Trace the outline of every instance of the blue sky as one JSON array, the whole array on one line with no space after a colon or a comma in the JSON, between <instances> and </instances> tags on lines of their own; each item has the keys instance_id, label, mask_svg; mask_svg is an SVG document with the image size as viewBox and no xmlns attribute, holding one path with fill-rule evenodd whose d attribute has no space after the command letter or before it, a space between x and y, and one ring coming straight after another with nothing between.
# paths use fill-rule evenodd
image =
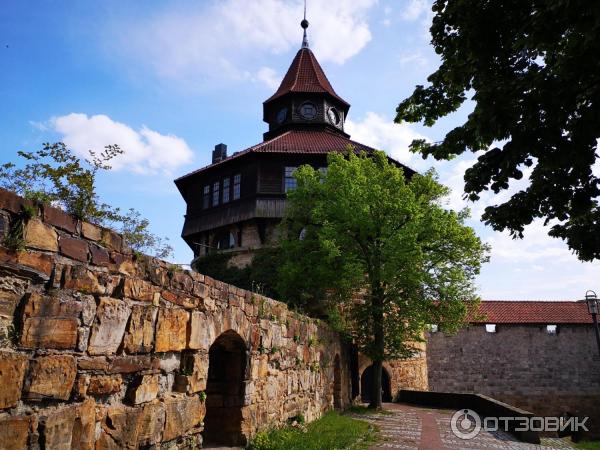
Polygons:
<instances>
[{"instance_id":1,"label":"blue sky","mask_svg":"<svg viewBox=\"0 0 600 450\"><path fill-rule=\"evenodd\" d=\"M119 144L127 153L114 163L114 171L100 176L99 193L106 202L125 208L135 207L151 220L155 233L168 237L175 248L175 262L188 263L192 253L179 237L183 220L184 204L171 180L208 163L213 145L224 141L232 152L260 142L267 125L261 121L262 102L273 93L300 45L302 4L299 0L101 1L3 0L0 12L0 162L16 161L16 150L36 150L42 142L63 140L79 154L111 144ZM493 245L492 258L477 281L484 299L579 299L587 289L600 290L600 263L579 263L562 242L549 238L540 222L527 227L525 239L518 242L481 224L478 218L486 205L502 201L506 196L484 195L479 203L467 205L461 199L463 170L471 165L475 155L466 155L452 162L424 160L407 152L408 143L417 136L437 140L465 118L470 105L428 129L417 125L395 125L392 121L397 103L411 93L415 84L425 84L427 75L437 67L438 59L429 44L430 7L426 0L308 0L309 42L337 92L352 105L346 127L353 139L381 149L419 171L434 166L443 182L454 189L447 206L455 208L470 206L474 217L470 222L482 239Z\"/></svg>"}]
</instances>

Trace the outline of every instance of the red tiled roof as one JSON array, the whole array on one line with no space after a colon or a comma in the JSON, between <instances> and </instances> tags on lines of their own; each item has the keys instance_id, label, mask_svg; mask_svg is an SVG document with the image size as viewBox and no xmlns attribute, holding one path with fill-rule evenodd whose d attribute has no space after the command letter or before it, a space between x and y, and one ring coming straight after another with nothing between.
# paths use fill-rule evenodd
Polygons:
<instances>
[{"instance_id":1,"label":"red tiled roof","mask_svg":"<svg viewBox=\"0 0 600 450\"><path fill-rule=\"evenodd\" d=\"M174 181L178 181L191 175L198 173L249 153L283 153L306 154L326 154L335 151L344 151L348 145L353 146L357 152L364 151L368 153L375 151L375 149L347 138L337 133L324 130L315 131L307 130L290 130L269 140L235 153L229 157L219 162L209 165L187 174Z\"/></svg>"},{"instance_id":2,"label":"red tiled roof","mask_svg":"<svg viewBox=\"0 0 600 450\"><path fill-rule=\"evenodd\" d=\"M482 301L480 305L480 312L485 318L479 321L470 321L474 323L507 324L583 324L592 323L591 316L588 314L587 305L584 301Z\"/></svg>"},{"instance_id":3,"label":"red tiled roof","mask_svg":"<svg viewBox=\"0 0 600 450\"><path fill-rule=\"evenodd\" d=\"M265 103L275 99L290 92L321 93L327 93L345 104L349 106L349 104L337 95L311 50L308 48L302 48L298 52L291 64L278 89Z\"/></svg>"}]
</instances>

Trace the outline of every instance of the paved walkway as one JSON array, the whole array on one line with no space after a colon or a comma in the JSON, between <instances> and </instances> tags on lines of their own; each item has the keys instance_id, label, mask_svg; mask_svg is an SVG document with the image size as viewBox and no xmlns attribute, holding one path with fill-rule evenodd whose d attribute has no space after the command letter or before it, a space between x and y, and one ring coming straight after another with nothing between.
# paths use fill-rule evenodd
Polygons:
<instances>
[{"instance_id":1,"label":"paved walkway","mask_svg":"<svg viewBox=\"0 0 600 450\"><path fill-rule=\"evenodd\" d=\"M520 442L508 433L500 432L491 433L482 430L476 437L470 440L461 440L451 432L450 421L454 411L435 409L430 409L400 404L387 403L383 406L390 414L356 414L352 416L374 424L380 429L382 441L369 450L377 450L399 449L412 450L542 450L573 449L565 441L558 439L542 439L541 445L537 445Z\"/></svg>"}]
</instances>

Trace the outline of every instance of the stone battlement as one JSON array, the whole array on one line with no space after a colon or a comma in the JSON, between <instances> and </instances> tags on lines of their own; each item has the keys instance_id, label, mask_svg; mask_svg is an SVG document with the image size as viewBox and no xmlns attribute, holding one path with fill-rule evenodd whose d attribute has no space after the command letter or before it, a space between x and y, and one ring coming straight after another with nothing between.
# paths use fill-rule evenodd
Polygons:
<instances>
[{"instance_id":1,"label":"stone battlement","mask_svg":"<svg viewBox=\"0 0 600 450\"><path fill-rule=\"evenodd\" d=\"M320 321L289 311L287 305L129 250L115 231L77 220L58 209L30 202L4 190L0 192L0 448L50 448L54 449L133 448L169 443L168 448L185 448L202 442L202 438L222 444L242 444L258 430L301 414L310 421L329 408L345 406L350 400L350 381L347 355L338 335ZM7 248L9 234L23 225L20 249Z\"/></svg>"}]
</instances>

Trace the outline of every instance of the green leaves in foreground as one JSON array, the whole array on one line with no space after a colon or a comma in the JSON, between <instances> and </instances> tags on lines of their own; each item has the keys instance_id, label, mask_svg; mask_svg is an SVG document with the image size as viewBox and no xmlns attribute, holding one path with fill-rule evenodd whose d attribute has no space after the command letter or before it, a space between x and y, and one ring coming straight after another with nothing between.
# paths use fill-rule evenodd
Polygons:
<instances>
[{"instance_id":1,"label":"green leaves in foreground","mask_svg":"<svg viewBox=\"0 0 600 450\"><path fill-rule=\"evenodd\" d=\"M411 95L397 106L396 122L420 122L429 127L445 116L458 111L463 105L469 107L458 115L465 121L452 129L441 142L412 141L411 150L438 159L451 159L466 152L476 153L476 160L464 173L466 197L474 201L485 191L490 190L497 194L510 188L509 195L497 196L498 204L486 207L482 219L496 230L508 230L513 237L522 237L525 226L537 219L544 220L552 237L562 238L581 260L589 261L600 258L600 178L597 169L600 127L600 9L597 2L584 0L519 1L491 0L434 0L430 42L439 56L440 66L427 77L428 85L417 85Z\"/></svg>"}]
</instances>

